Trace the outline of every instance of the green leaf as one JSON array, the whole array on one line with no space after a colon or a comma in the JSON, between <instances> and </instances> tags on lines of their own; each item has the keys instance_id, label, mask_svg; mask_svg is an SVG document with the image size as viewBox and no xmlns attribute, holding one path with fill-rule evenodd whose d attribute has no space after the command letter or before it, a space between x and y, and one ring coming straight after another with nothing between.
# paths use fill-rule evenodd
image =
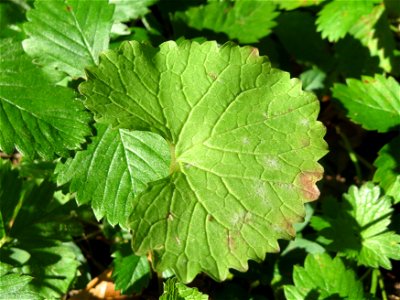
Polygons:
<instances>
[{"instance_id":1,"label":"green leaf","mask_svg":"<svg viewBox=\"0 0 400 300\"><path fill-rule=\"evenodd\" d=\"M380 188L369 181L360 188L351 185L348 194L344 194L344 202L336 205L333 209L337 212L337 216L332 216L312 217L325 221L325 225L314 228L319 230L319 234L326 239L327 247L332 250L344 255L349 258L356 260L358 264L376 268L381 267L391 270L391 264L390 259L400 259L400 235L388 230L393 209L391 206L391 199L386 196L380 196ZM318 221L317 224L322 225L323 221ZM311 224L315 224L314 220Z\"/></svg>"},{"instance_id":2,"label":"green leaf","mask_svg":"<svg viewBox=\"0 0 400 300\"><path fill-rule=\"evenodd\" d=\"M55 186L45 181L38 185L34 182L26 181L24 186L7 186L4 192L4 186L0 186L2 193L23 194L21 202L18 197L7 198L9 205L14 213L12 225L7 234L7 238L0 249L0 263L10 265L14 268L9 269L9 273L29 275L32 279L22 291L32 291L47 299L55 299L65 294L76 275L77 269L80 263L77 259L76 247L71 243L72 237L81 234L81 227L72 217L73 201L61 206L53 197ZM13 171L6 167L0 168L0 178L12 175ZM3 205L0 212L4 215Z\"/></svg>"},{"instance_id":3,"label":"green leaf","mask_svg":"<svg viewBox=\"0 0 400 300\"><path fill-rule=\"evenodd\" d=\"M170 154L168 145L161 137L153 133L115 129L98 123L97 127L97 136L93 138L91 143L86 150L78 152L73 159L69 159L63 164L58 164L56 170L58 174L57 183L61 185L71 181L70 190L77 192L76 198L79 204L90 202L96 216L100 220L104 215L112 225L119 223L123 226L127 226L128 218L132 210L132 197L144 190L148 182L154 181L168 176L170 160Z\"/></svg>"},{"instance_id":4,"label":"green leaf","mask_svg":"<svg viewBox=\"0 0 400 300\"><path fill-rule=\"evenodd\" d=\"M289 78L289 74L272 68L267 58L259 56L253 47L238 47L228 43L221 47L214 42L197 43L186 41L178 45L173 42L163 43L159 49L136 42L123 43L118 52L108 51L102 56L99 67L89 69L88 81L80 85L81 92L87 96L86 105L95 112L97 120L125 128L158 132L171 144L171 164L169 176L152 184L134 200L134 208L130 226L133 232L133 247L137 255L144 255L152 249L154 256L153 263L158 271L173 269L179 278L186 282L191 281L197 273L203 271L220 280L226 279L229 267L246 271L248 259L263 260L267 251L279 251L277 239L294 236L293 223L298 222L304 217L304 202L316 199L320 193L314 183L321 178L322 168L316 161L325 154L326 145L322 138L326 130L317 119L319 103L313 94L303 92L298 80Z\"/></svg>"},{"instance_id":5,"label":"green leaf","mask_svg":"<svg viewBox=\"0 0 400 300\"><path fill-rule=\"evenodd\" d=\"M325 251L324 247L317 243L300 237L296 237L295 240L289 242L288 246L284 250L281 255L284 256L289 252L295 249L303 249L308 253L315 254L324 253Z\"/></svg>"},{"instance_id":6,"label":"green leaf","mask_svg":"<svg viewBox=\"0 0 400 300\"><path fill-rule=\"evenodd\" d=\"M150 266L146 256L137 256L133 253L131 248L129 244L118 245L117 251L113 253L114 260L113 262L114 266L114 270L112 276L115 282L117 290L122 290L120 292L129 294L134 293L140 293L143 288L146 288L149 283L151 276L150 270Z\"/></svg>"},{"instance_id":7,"label":"green leaf","mask_svg":"<svg viewBox=\"0 0 400 300\"><path fill-rule=\"evenodd\" d=\"M302 80L303 84L303 89L307 91L311 91L324 88L324 81L326 77L326 73L321 70L317 68L312 68L300 74L300 79Z\"/></svg>"},{"instance_id":8,"label":"green leaf","mask_svg":"<svg viewBox=\"0 0 400 300\"><path fill-rule=\"evenodd\" d=\"M31 276L15 274L8 274L0 276L0 299L27 299L32 300L39 299L43 299L29 284L32 280Z\"/></svg>"},{"instance_id":9,"label":"green leaf","mask_svg":"<svg viewBox=\"0 0 400 300\"><path fill-rule=\"evenodd\" d=\"M84 70L86 66L97 64L99 53L108 48L109 36L112 24L112 18L114 11L114 6L108 4L108 0L36 0L34 9L30 10L27 14L29 22L24 25L25 32L31 37L23 42L25 51L30 55L37 58L37 61L41 64L46 65L66 73L72 77L85 77Z\"/></svg>"},{"instance_id":10,"label":"green leaf","mask_svg":"<svg viewBox=\"0 0 400 300\"><path fill-rule=\"evenodd\" d=\"M338 42L334 44L332 48L335 54L335 58L333 61L334 73L339 73L342 78L361 78L362 75L368 75L373 76L377 73L382 73L382 69L379 66L379 61L378 57L372 57L368 49L361 44L361 42L350 35L348 35L343 39L339 40ZM328 70L328 72L332 72L332 70Z\"/></svg>"},{"instance_id":11,"label":"green leaf","mask_svg":"<svg viewBox=\"0 0 400 300\"><path fill-rule=\"evenodd\" d=\"M287 299L296 299L300 300L305 299L365 299L362 282L357 279L355 273L351 270L346 268L342 260L338 257L331 259L329 255L324 253L317 255L308 255L305 260L304 267L295 266L293 276L294 285L285 285L284 288L285 295Z\"/></svg>"},{"instance_id":12,"label":"green leaf","mask_svg":"<svg viewBox=\"0 0 400 300\"><path fill-rule=\"evenodd\" d=\"M172 278L167 280L164 284L164 291L163 293L159 299L162 300L205 300L209 299L207 295L203 294L196 289L198 288L190 288L181 283L175 278Z\"/></svg>"},{"instance_id":13,"label":"green leaf","mask_svg":"<svg viewBox=\"0 0 400 300\"><path fill-rule=\"evenodd\" d=\"M293 10L299 8L310 6L318 5L323 2L326 0L323 0L278 0L274 0L275 3L278 4L280 9L289 10Z\"/></svg>"},{"instance_id":14,"label":"green leaf","mask_svg":"<svg viewBox=\"0 0 400 300\"><path fill-rule=\"evenodd\" d=\"M275 4L270 1L254 1L239 0L235 1L209 1L206 5L202 5L190 8L184 12L176 14L176 18L180 19L186 23L191 27L199 30L208 29L221 33L227 34L230 39L236 39L241 43L255 43L261 38L267 36L275 25L274 19L279 13L275 11Z\"/></svg>"},{"instance_id":15,"label":"green leaf","mask_svg":"<svg viewBox=\"0 0 400 300\"><path fill-rule=\"evenodd\" d=\"M363 15L351 28L349 32L351 34L356 38L359 39L364 46L368 47L372 56L378 56L380 61L380 67L387 72L391 72L394 66L399 68L398 62L395 62L394 51L396 48L395 38L390 28L390 24L388 21L388 17L385 11L385 6L381 5L377 5L368 15Z\"/></svg>"},{"instance_id":16,"label":"green leaf","mask_svg":"<svg viewBox=\"0 0 400 300\"><path fill-rule=\"evenodd\" d=\"M20 44L9 39L0 40L0 120L1 124L0 139L0 148L7 153L12 153L15 146L19 152L28 157L33 158L38 155L50 160L56 155L69 156L69 150L77 149L85 141L85 137L91 133L89 125L90 115L85 111L82 103L74 98L73 91L67 88L56 86L48 82L44 74L32 63L30 58L24 53Z\"/></svg>"},{"instance_id":17,"label":"green leaf","mask_svg":"<svg viewBox=\"0 0 400 300\"><path fill-rule=\"evenodd\" d=\"M392 77L387 77L377 74L375 77L363 76L361 80L351 79L346 80L347 85L341 84L335 84L333 88L333 96L338 99L347 111L347 116L354 122L360 125L367 130L376 130L380 132L385 132L394 129L400 125L400 84Z\"/></svg>"},{"instance_id":18,"label":"green leaf","mask_svg":"<svg viewBox=\"0 0 400 300\"><path fill-rule=\"evenodd\" d=\"M333 1L325 5L318 14L318 18L316 22L317 26L317 31L321 32L323 38L327 38L331 42L337 41L345 36L356 22L364 15L369 14L372 10L374 1L368 0L355 1L341 0L333 0Z\"/></svg>"},{"instance_id":19,"label":"green leaf","mask_svg":"<svg viewBox=\"0 0 400 300\"><path fill-rule=\"evenodd\" d=\"M147 14L149 11L148 7L152 5L159 0L134 0L136 1L128 0L110 0L110 4L115 4L115 9L113 18L115 22L125 22L131 20L137 19Z\"/></svg>"},{"instance_id":20,"label":"green leaf","mask_svg":"<svg viewBox=\"0 0 400 300\"><path fill-rule=\"evenodd\" d=\"M372 181L379 183L385 192L385 194L393 197L395 203L400 203L400 141L400 137L397 137L380 149L378 157L375 161L374 164L377 168Z\"/></svg>"}]
</instances>

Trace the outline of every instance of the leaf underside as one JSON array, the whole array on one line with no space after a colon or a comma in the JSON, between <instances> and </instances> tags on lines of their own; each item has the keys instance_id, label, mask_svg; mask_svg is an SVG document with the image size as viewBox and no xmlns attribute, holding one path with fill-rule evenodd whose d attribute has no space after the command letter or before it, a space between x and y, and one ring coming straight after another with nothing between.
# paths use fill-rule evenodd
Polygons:
<instances>
[{"instance_id":1,"label":"leaf underside","mask_svg":"<svg viewBox=\"0 0 400 300\"><path fill-rule=\"evenodd\" d=\"M118 51L108 51L101 56L99 67L88 68L88 81L80 85L80 91L87 96L86 106L94 112L97 121L132 130L146 130L158 133L171 145L171 163L169 176L152 184L134 199L130 226L133 232L133 248L139 256L153 250L153 262L157 270L173 269L179 278L185 282L191 281L197 273L203 271L220 280L226 279L229 267L246 271L248 259L262 260L267 252L279 251L277 239L294 236L293 224L304 217L304 202L316 199L319 193L314 183L321 178L322 168L316 161L325 154L326 145L322 138L326 129L316 120L319 108L318 102L313 94L302 92L299 80L289 79L289 74L272 68L266 57L259 57L256 49L249 47L242 48L229 44L220 47L214 42L199 44L187 41L180 44L166 42L158 49L136 42L125 42Z\"/></svg>"}]
</instances>

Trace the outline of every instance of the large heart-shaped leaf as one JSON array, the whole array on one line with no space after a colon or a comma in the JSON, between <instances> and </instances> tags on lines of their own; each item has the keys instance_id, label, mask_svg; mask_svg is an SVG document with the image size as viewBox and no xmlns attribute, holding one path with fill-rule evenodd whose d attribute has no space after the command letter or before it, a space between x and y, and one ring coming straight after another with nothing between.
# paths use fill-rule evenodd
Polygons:
<instances>
[{"instance_id":1,"label":"large heart-shaped leaf","mask_svg":"<svg viewBox=\"0 0 400 300\"><path fill-rule=\"evenodd\" d=\"M257 49L250 47L241 48L228 43L220 48L215 42L198 43L184 42L179 45L173 42L164 43L158 49L135 42L127 42L117 51L109 51L102 55L99 66L88 68L88 81L79 86L81 91L87 98L86 104L96 115L98 121L129 129L148 130L161 134L171 145L171 163L169 176L152 184L135 199L131 225L134 249L139 256L153 250L153 263L158 270L173 269L183 282L191 281L198 272L203 271L218 279L226 278L229 268L247 269L247 259L263 260L266 251L279 251L277 239L294 236L293 223L302 220L304 213L304 202L316 199L320 193L314 183L321 178L322 168L316 161L327 151L323 138L325 130L317 118L319 103L313 94L302 91L300 81L290 78L289 74L272 68L267 58L258 56Z\"/></svg>"}]
</instances>

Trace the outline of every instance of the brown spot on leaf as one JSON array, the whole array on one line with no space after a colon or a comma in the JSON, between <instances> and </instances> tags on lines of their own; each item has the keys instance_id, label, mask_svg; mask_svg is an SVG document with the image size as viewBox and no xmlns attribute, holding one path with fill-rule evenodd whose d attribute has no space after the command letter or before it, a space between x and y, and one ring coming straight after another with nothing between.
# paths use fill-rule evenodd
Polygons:
<instances>
[{"instance_id":1,"label":"brown spot on leaf","mask_svg":"<svg viewBox=\"0 0 400 300\"><path fill-rule=\"evenodd\" d=\"M283 223L283 227L286 231L290 235L295 238L296 232L292 223L285 219Z\"/></svg>"},{"instance_id":2,"label":"brown spot on leaf","mask_svg":"<svg viewBox=\"0 0 400 300\"><path fill-rule=\"evenodd\" d=\"M214 221L214 217L212 215L208 215L208 221L210 222Z\"/></svg>"},{"instance_id":3,"label":"brown spot on leaf","mask_svg":"<svg viewBox=\"0 0 400 300\"><path fill-rule=\"evenodd\" d=\"M302 172L300 175L300 186L303 192L304 198L308 201L313 201L319 198L320 192L317 186L316 187L316 182L322 179L322 173L324 172L319 171L311 172L305 171L307 172Z\"/></svg>"},{"instance_id":4,"label":"brown spot on leaf","mask_svg":"<svg viewBox=\"0 0 400 300\"><path fill-rule=\"evenodd\" d=\"M209 72L208 75L208 76L214 80L214 81L218 78L217 74L213 72Z\"/></svg>"},{"instance_id":5,"label":"brown spot on leaf","mask_svg":"<svg viewBox=\"0 0 400 300\"><path fill-rule=\"evenodd\" d=\"M66 9L69 13L70 12L72 11L72 7L68 5L67 4Z\"/></svg>"}]
</instances>

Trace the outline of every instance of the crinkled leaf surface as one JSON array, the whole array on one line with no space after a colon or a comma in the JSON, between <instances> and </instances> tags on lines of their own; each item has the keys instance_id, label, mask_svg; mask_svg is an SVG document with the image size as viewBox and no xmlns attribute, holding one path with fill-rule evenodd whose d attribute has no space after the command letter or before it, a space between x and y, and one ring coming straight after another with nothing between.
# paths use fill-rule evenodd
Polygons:
<instances>
[{"instance_id":1,"label":"crinkled leaf surface","mask_svg":"<svg viewBox=\"0 0 400 300\"><path fill-rule=\"evenodd\" d=\"M294 286L290 285L284 286L284 292L287 299L295 300L312 299L365 299L362 282L357 279L355 274L351 269L346 269L345 265L339 257L332 259L327 253L322 254L314 255L309 254L306 259L303 267L295 266L293 276Z\"/></svg>"},{"instance_id":2,"label":"crinkled leaf surface","mask_svg":"<svg viewBox=\"0 0 400 300\"><path fill-rule=\"evenodd\" d=\"M378 158L375 160L374 164L377 168L377 169L374 175L373 181L379 183L384 190L386 195L393 196L395 203L399 203L400 201L400 137L397 137L383 147L379 152Z\"/></svg>"},{"instance_id":3,"label":"crinkled leaf surface","mask_svg":"<svg viewBox=\"0 0 400 300\"><path fill-rule=\"evenodd\" d=\"M347 114L350 119L364 128L370 130L376 130L380 132L387 132L400 126L400 84L392 77L387 77L377 74L375 77L363 76L362 80L350 79L346 80L347 85L341 84L335 84L333 88L333 96L338 99L347 111Z\"/></svg>"},{"instance_id":4,"label":"crinkled leaf surface","mask_svg":"<svg viewBox=\"0 0 400 300\"><path fill-rule=\"evenodd\" d=\"M133 0L135 1L129 0L110 0L110 3L115 4L115 9L113 18L115 22L124 22L141 17L148 13L149 11L148 7L152 5L159 0Z\"/></svg>"},{"instance_id":5,"label":"crinkled leaf surface","mask_svg":"<svg viewBox=\"0 0 400 300\"><path fill-rule=\"evenodd\" d=\"M158 132L171 144L171 164L169 176L152 184L136 198L130 226L133 232L133 248L139 256L153 250L153 262L157 270L173 269L184 282L190 281L202 270L219 280L227 277L229 268L247 269L247 259L263 259L267 251L278 251L277 238L289 238L295 233L291 223L298 222L304 215L304 202L316 199L320 193L314 183L321 177L322 169L317 160L327 151L323 137L325 130L316 120L320 104L312 94L303 92L298 80L289 78L289 74L272 68L267 58L258 56L256 49L249 47L241 48L228 43L221 47L214 42L198 43L186 41L178 45L173 42L163 43L158 49L136 42L125 42L118 51L109 51L102 55L99 67L88 69L88 81L80 85L81 92L87 96L86 105L96 113L97 120L125 128Z\"/></svg>"},{"instance_id":6,"label":"crinkled leaf surface","mask_svg":"<svg viewBox=\"0 0 400 300\"><path fill-rule=\"evenodd\" d=\"M160 298L160 300L205 300L209 299L207 295L203 294L196 289L198 288L190 288L179 282L176 278L171 278L173 279L168 279L164 284L164 291Z\"/></svg>"},{"instance_id":7,"label":"crinkled leaf surface","mask_svg":"<svg viewBox=\"0 0 400 300\"><path fill-rule=\"evenodd\" d=\"M12 153L15 147L24 155L32 158L38 155L50 159L56 155L69 156L68 150L77 149L85 140L85 136L91 134L89 125L90 115L85 111L82 103L74 98L74 94L72 90L49 83L43 73L32 63L30 58L24 53L20 44L9 39L0 40L0 148L7 153Z\"/></svg>"},{"instance_id":8,"label":"crinkled leaf surface","mask_svg":"<svg viewBox=\"0 0 400 300\"><path fill-rule=\"evenodd\" d=\"M130 244L119 244L117 251L113 252L114 261L113 259L114 268L112 276L115 282L116 289L129 294L134 293L138 293L144 288L146 288L149 283L151 277L150 266L149 262L146 256L138 256L133 253Z\"/></svg>"},{"instance_id":9,"label":"crinkled leaf surface","mask_svg":"<svg viewBox=\"0 0 400 300\"><path fill-rule=\"evenodd\" d=\"M354 1L340 0L333 0L333 1L325 5L319 13L318 18L316 22L318 31L321 32L323 38L328 38L329 41L334 42L345 36L356 22L364 15L369 14L373 8L373 1L369 0Z\"/></svg>"},{"instance_id":10,"label":"crinkled leaf surface","mask_svg":"<svg viewBox=\"0 0 400 300\"><path fill-rule=\"evenodd\" d=\"M185 13L177 13L176 17L182 20L191 27L199 30L203 29L207 29L227 34L230 39L236 39L241 43L252 43L256 42L261 38L267 36L275 25L274 19L279 13L275 11L275 4L270 1L254 1L239 0L235 1L209 1L207 4L189 8Z\"/></svg>"},{"instance_id":11,"label":"crinkled leaf surface","mask_svg":"<svg viewBox=\"0 0 400 300\"><path fill-rule=\"evenodd\" d=\"M60 185L71 181L70 190L77 192L76 197L79 204L90 202L96 216L100 220L104 215L112 225L119 223L123 226L127 226L129 216L132 211L132 197L145 189L147 183L166 177L168 174L170 162L170 154L168 144L159 135L149 132L131 131L120 129L112 129L103 124L96 124L97 135L92 139L92 143L83 151L76 153L75 157L68 160L64 163L57 166L56 173L58 173L57 182Z\"/></svg>"},{"instance_id":12,"label":"crinkled leaf surface","mask_svg":"<svg viewBox=\"0 0 400 300\"><path fill-rule=\"evenodd\" d=\"M53 197L54 185L44 181L39 185L28 181L22 186L0 186L1 191L7 190L6 197L8 193L17 193L19 197L11 197L6 199L12 207L12 211L18 211L12 224L8 223L6 229L7 238L1 241L3 245L0 250L0 259L2 266L7 264L13 266L3 275L8 276L14 274L10 279L15 278L14 287L20 283L18 277L23 274L30 276L31 281L27 282L27 286L21 287L21 293L32 293L32 300L35 294L40 294L41 298L54 299L64 295L75 277L79 263L77 259L77 247L71 243L71 235L81 235L81 230L70 214L73 207L71 202L61 206ZM9 164L2 164L0 170L0 177L13 176ZM2 215L4 206L0 208Z\"/></svg>"},{"instance_id":13,"label":"crinkled leaf surface","mask_svg":"<svg viewBox=\"0 0 400 300\"><path fill-rule=\"evenodd\" d=\"M29 22L25 24L24 29L30 38L24 41L23 45L25 50L28 54L37 58L38 62L44 65L50 66L64 72L73 77L84 77L84 67L97 64L99 53L108 48L109 38L114 10L114 6L108 4L108 0L36 0L34 9L30 10L27 15Z\"/></svg>"},{"instance_id":14,"label":"crinkled leaf surface","mask_svg":"<svg viewBox=\"0 0 400 300\"><path fill-rule=\"evenodd\" d=\"M360 188L351 185L348 194L344 194L344 202L331 207L331 210L337 212L337 214L328 216L319 217L313 217L312 225L314 229L318 230L320 235L326 239L327 247L357 261L359 264L376 268L381 267L391 270L391 264L390 259L400 259L400 235L388 230L388 227L393 210L391 206L391 199L386 196L380 196L380 188L369 181Z\"/></svg>"}]
</instances>

